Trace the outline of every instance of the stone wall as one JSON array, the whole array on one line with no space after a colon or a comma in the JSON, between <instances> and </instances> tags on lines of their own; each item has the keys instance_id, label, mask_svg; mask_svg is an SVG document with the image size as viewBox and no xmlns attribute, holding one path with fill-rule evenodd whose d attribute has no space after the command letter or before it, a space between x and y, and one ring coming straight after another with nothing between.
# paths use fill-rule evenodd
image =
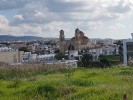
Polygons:
<instances>
[{"instance_id":1,"label":"stone wall","mask_svg":"<svg viewBox=\"0 0 133 100\"><path fill-rule=\"evenodd\" d=\"M0 52L0 62L3 62L11 64L17 63L21 63L22 59L22 57L23 51L13 51L9 52Z\"/></svg>"}]
</instances>

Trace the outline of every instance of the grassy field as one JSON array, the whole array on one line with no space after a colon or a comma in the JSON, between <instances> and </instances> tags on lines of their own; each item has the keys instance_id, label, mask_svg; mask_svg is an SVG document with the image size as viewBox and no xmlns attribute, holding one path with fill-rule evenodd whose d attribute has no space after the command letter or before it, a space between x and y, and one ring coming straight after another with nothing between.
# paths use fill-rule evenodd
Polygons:
<instances>
[{"instance_id":1,"label":"grassy field","mask_svg":"<svg viewBox=\"0 0 133 100\"><path fill-rule=\"evenodd\" d=\"M49 67L51 66L41 66L35 65L37 66L31 66L5 67L0 67L0 100L122 100L124 94L126 93L128 97L128 100L133 100L133 68L129 68L115 67L103 69L89 69L79 68L75 69L65 68L57 66Z\"/></svg>"}]
</instances>

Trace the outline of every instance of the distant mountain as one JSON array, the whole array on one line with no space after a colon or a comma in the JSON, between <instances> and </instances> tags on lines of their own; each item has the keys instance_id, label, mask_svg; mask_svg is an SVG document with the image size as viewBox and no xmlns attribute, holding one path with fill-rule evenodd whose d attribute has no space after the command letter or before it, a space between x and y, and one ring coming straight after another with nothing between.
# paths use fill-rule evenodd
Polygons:
<instances>
[{"instance_id":1,"label":"distant mountain","mask_svg":"<svg viewBox=\"0 0 133 100\"><path fill-rule=\"evenodd\" d=\"M17 41L22 40L20 41L29 40L41 40L45 38L33 36L20 36L16 37L18 36L5 35L0 35L0 41Z\"/></svg>"}]
</instances>

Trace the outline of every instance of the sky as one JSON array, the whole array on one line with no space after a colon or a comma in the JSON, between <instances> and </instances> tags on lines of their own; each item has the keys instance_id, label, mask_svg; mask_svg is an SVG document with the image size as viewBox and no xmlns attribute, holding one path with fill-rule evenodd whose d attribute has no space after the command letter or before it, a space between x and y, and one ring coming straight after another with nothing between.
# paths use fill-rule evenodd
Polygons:
<instances>
[{"instance_id":1,"label":"sky","mask_svg":"<svg viewBox=\"0 0 133 100\"><path fill-rule=\"evenodd\" d=\"M66 38L70 38L74 36L75 30L77 28L84 32L87 37L92 38L101 38L124 39L131 38L131 33L133 33L133 0L0 0L0 35L4 35L23 36L33 36L50 37L54 37L58 38L59 36L59 32L62 28L64 30Z\"/></svg>"}]
</instances>

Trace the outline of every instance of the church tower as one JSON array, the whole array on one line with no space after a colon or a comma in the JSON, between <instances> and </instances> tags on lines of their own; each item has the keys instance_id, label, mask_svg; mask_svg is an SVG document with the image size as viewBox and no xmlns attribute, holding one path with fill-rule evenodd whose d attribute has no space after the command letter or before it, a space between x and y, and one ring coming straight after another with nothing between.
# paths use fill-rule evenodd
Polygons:
<instances>
[{"instance_id":1,"label":"church tower","mask_svg":"<svg viewBox=\"0 0 133 100\"><path fill-rule=\"evenodd\" d=\"M65 52L65 40L64 31L62 30L60 30L60 37L59 35L60 41L60 52L63 53Z\"/></svg>"},{"instance_id":2,"label":"church tower","mask_svg":"<svg viewBox=\"0 0 133 100\"><path fill-rule=\"evenodd\" d=\"M80 43L81 45L80 38L80 31L81 30L77 29L75 31L75 50L78 50L79 52L80 48Z\"/></svg>"}]
</instances>

